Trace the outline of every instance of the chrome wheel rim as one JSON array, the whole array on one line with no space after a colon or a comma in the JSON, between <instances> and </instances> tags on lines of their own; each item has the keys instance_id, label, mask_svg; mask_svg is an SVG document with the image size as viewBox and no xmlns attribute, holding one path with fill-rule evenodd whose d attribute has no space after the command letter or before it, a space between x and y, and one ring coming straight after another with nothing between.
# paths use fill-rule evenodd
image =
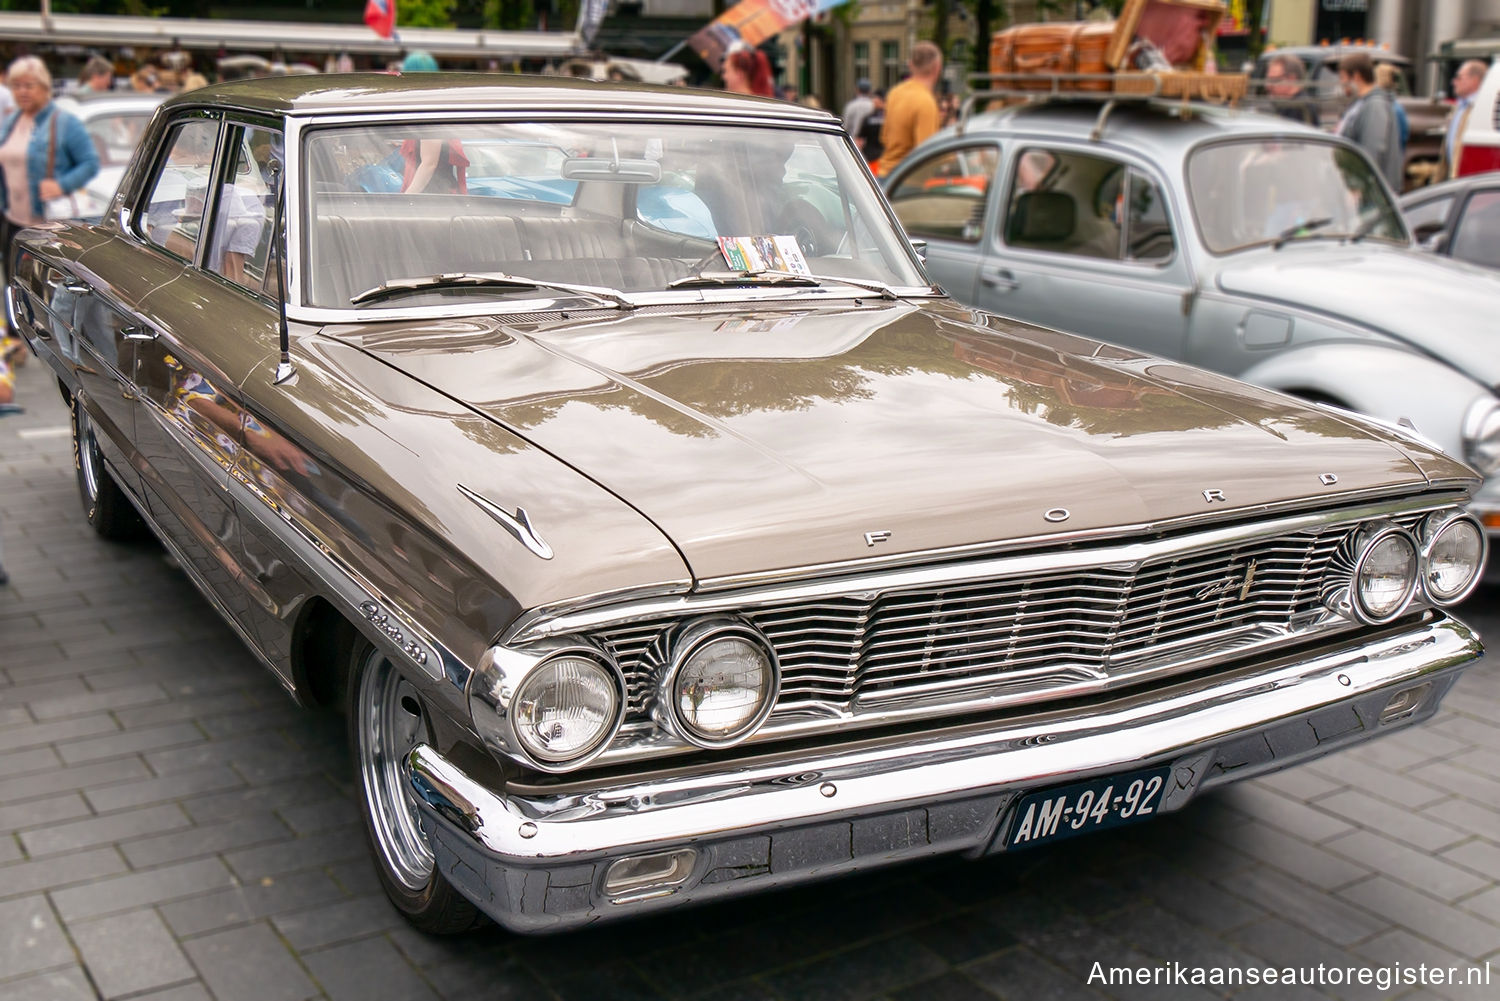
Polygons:
<instances>
[{"instance_id":1,"label":"chrome wheel rim","mask_svg":"<svg viewBox=\"0 0 1500 1001\"><path fill-rule=\"evenodd\" d=\"M76 421L76 432L78 455L78 464L87 500L91 503L97 500L99 492L100 472L98 467L97 446L94 440L92 424L80 403L75 403L77 416Z\"/></svg>"},{"instance_id":2,"label":"chrome wheel rim","mask_svg":"<svg viewBox=\"0 0 1500 1001\"><path fill-rule=\"evenodd\" d=\"M424 738L425 726L416 689L399 674L382 654L373 650L363 666L358 699L358 729L359 761L366 808L379 851L390 874L406 888L416 892L426 888L434 867L434 853L419 824L417 810L404 774L404 762L411 749Z\"/></svg>"}]
</instances>

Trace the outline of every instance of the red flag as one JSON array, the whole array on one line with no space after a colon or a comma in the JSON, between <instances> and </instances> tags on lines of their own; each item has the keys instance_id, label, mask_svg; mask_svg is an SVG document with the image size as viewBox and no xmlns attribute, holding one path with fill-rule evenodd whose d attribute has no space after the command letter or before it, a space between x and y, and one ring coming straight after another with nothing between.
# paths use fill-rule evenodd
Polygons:
<instances>
[{"instance_id":1,"label":"red flag","mask_svg":"<svg viewBox=\"0 0 1500 1001\"><path fill-rule=\"evenodd\" d=\"M396 19L396 0L367 0L364 12L364 22L378 35L384 38L391 38L394 32Z\"/></svg>"}]
</instances>

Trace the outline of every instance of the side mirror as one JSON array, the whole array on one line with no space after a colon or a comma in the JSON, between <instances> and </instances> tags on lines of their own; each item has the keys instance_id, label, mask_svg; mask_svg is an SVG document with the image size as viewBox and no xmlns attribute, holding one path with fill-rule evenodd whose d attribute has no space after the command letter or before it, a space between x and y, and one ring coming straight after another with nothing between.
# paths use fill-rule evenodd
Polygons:
<instances>
[{"instance_id":1,"label":"side mirror","mask_svg":"<svg viewBox=\"0 0 1500 1001\"><path fill-rule=\"evenodd\" d=\"M927 260L928 241L923 239L910 239L909 242L912 248L920 260L925 264Z\"/></svg>"}]
</instances>

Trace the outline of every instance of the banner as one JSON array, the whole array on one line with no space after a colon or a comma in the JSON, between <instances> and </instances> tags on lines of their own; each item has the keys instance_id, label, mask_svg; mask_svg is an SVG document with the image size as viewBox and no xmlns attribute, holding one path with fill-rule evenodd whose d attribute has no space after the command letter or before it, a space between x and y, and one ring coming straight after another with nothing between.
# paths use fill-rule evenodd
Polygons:
<instances>
[{"instance_id":1,"label":"banner","mask_svg":"<svg viewBox=\"0 0 1500 1001\"><path fill-rule=\"evenodd\" d=\"M391 38L394 34L396 18L396 0L367 0L364 12L364 22L378 35L383 38Z\"/></svg>"},{"instance_id":2,"label":"banner","mask_svg":"<svg viewBox=\"0 0 1500 1001\"><path fill-rule=\"evenodd\" d=\"M754 48L770 37L810 17L841 5L848 0L742 0L688 39L688 44L717 72L729 50L738 42Z\"/></svg>"},{"instance_id":3,"label":"banner","mask_svg":"<svg viewBox=\"0 0 1500 1001\"><path fill-rule=\"evenodd\" d=\"M577 24L577 31L586 46L591 46L600 29L607 12L608 0L583 0L580 6L579 17Z\"/></svg>"}]
</instances>

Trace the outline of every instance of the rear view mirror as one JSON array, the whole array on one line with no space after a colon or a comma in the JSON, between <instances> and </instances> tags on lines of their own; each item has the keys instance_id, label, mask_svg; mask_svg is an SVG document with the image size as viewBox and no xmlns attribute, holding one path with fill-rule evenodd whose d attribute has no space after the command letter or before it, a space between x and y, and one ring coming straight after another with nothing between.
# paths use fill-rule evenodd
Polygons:
<instances>
[{"instance_id":1,"label":"rear view mirror","mask_svg":"<svg viewBox=\"0 0 1500 1001\"><path fill-rule=\"evenodd\" d=\"M660 181L662 172L660 164L655 161L643 159L627 159L596 157L571 157L563 161L561 173L564 179L583 181L611 181L621 183L654 184Z\"/></svg>"}]
</instances>

